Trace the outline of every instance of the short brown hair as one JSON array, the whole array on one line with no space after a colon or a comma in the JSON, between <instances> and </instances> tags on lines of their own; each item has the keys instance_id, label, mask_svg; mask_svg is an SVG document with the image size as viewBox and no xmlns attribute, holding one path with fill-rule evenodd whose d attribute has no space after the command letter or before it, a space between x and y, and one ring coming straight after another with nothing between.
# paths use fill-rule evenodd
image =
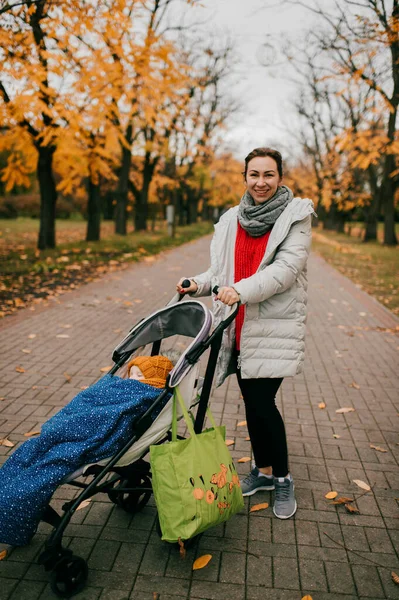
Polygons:
<instances>
[{"instance_id":1,"label":"short brown hair","mask_svg":"<svg viewBox=\"0 0 399 600\"><path fill-rule=\"evenodd\" d=\"M243 174L245 179L246 177L248 167L248 163L254 158L259 156L264 157L268 156L274 159L277 165L277 169L280 177L283 177L282 157L281 153L274 149L266 147L259 147L261 148L256 148L249 153L245 159L245 169Z\"/></svg>"}]
</instances>

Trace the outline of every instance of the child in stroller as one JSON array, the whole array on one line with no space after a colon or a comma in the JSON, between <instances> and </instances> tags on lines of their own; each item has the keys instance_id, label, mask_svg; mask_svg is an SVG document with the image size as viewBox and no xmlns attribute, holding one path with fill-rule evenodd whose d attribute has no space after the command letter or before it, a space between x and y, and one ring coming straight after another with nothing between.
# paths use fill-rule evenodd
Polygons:
<instances>
[{"instance_id":1,"label":"child in stroller","mask_svg":"<svg viewBox=\"0 0 399 600\"><path fill-rule=\"evenodd\" d=\"M159 394L158 389L165 387L167 376L173 368L172 362L165 356L137 356L128 363L128 378L124 380L118 377L105 376L98 382L75 396L71 402L44 424L40 436L28 440L13 453L0 470L0 543L16 546L26 545L34 534L53 493L66 476L89 462L93 463L113 455L131 438L133 424L148 408ZM153 414L153 419L157 416L169 397L165 397L164 401Z\"/></svg>"}]
</instances>

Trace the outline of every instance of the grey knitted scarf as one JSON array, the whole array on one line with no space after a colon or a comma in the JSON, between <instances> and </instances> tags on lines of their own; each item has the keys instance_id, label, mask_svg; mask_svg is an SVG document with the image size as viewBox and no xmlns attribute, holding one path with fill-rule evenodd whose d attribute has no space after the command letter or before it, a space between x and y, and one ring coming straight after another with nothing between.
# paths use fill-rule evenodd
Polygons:
<instances>
[{"instance_id":1,"label":"grey knitted scarf","mask_svg":"<svg viewBox=\"0 0 399 600\"><path fill-rule=\"evenodd\" d=\"M261 204L256 204L248 191L245 192L241 199L238 214L238 219L241 226L251 237L258 237L264 234L271 229L276 221L288 204L293 198L293 194L289 187L284 186L279 186L275 194L268 200Z\"/></svg>"}]
</instances>

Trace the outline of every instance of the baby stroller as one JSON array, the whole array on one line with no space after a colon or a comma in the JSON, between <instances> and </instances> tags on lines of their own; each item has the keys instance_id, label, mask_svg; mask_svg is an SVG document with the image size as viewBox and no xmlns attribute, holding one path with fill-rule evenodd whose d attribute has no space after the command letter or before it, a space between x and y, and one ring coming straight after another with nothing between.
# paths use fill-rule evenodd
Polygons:
<instances>
[{"instance_id":1,"label":"baby stroller","mask_svg":"<svg viewBox=\"0 0 399 600\"><path fill-rule=\"evenodd\" d=\"M202 431L224 330L232 323L238 311L238 304L234 305L221 323L212 331L213 317L208 308L199 301L190 299L180 303L184 295L177 294L166 306L138 322L114 350L112 358L115 364L107 374L124 376L127 368L126 364L131 357L141 352L147 345L151 345L151 356L161 354L161 344L164 339L178 335L193 338L169 374L165 387L145 413L135 422L131 438L113 457L97 463L86 465L65 478L63 483L82 489L81 493L62 507L63 515L58 514L50 504L41 519L55 528L47 539L38 560L51 575L51 587L56 596L68 598L78 593L84 588L88 574L87 562L62 545L63 534L73 515L83 502L98 493L106 493L112 502L128 512L134 513L142 509L150 499L152 491L150 465L144 458L150 445L163 443L171 439L170 434L172 419L172 402L168 401L154 420L152 413L158 410L178 385L187 408L197 407L194 428L197 433ZM199 359L209 349L210 351L200 392L198 388L199 374ZM212 291L217 294L217 286Z\"/></svg>"}]
</instances>

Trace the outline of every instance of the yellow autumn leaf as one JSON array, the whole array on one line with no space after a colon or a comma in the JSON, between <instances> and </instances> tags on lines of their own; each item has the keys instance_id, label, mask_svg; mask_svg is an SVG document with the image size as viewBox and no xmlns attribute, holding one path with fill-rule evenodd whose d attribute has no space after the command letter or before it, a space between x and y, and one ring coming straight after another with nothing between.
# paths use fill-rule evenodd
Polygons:
<instances>
[{"instance_id":1,"label":"yellow autumn leaf","mask_svg":"<svg viewBox=\"0 0 399 600\"><path fill-rule=\"evenodd\" d=\"M40 435L40 431L32 431L24 433L24 436L27 437L32 437L38 435Z\"/></svg>"},{"instance_id":2,"label":"yellow autumn leaf","mask_svg":"<svg viewBox=\"0 0 399 600\"><path fill-rule=\"evenodd\" d=\"M349 503L354 502L354 498L346 497L340 497L338 498L332 502L332 504L337 505L345 504Z\"/></svg>"},{"instance_id":3,"label":"yellow autumn leaf","mask_svg":"<svg viewBox=\"0 0 399 600\"><path fill-rule=\"evenodd\" d=\"M324 402L320 402L318 405L319 408L322 409L326 408L326 404Z\"/></svg>"},{"instance_id":4,"label":"yellow autumn leaf","mask_svg":"<svg viewBox=\"0 0 399 600\"><path fill-rule=\"evenodd\" d=\"M245 420L243 421L242 421L238 423L237 422L237 427L245 426L247 425L247 421Z\"/></svg>"},{"instance_id":5,"label":"yellow autumn leaf","mask_svg":"<svg viewBox=\"0 0 399 600\"><path fill-rule=\"evenodd\" d=\"M16 372L20 373L24 373L25 371L25 369L23 367L19 366L18 365L15 369Z\"/></svg>"},{"instance_id":6,"label":"yellow autumn leaf","mask_svg":"<svg viewBox=\"0 0 399 600\"><path fill-rule=\"evenodd\" d=\"M352 505L352 504L347 503L344 505L347 512L352 513L360 513L359 509Z\"/></svg>"},{"instance_id":7,"label":"yellow autumn leaf","mask_svg":"<svg viewBox=\"0 0 399 600\"><path fill-rule=\"evenodd\" d=\"M68 334L58 334L57 333L56 338L66 339L70 337Z\"/></svg>"},{"instance_id":8,"label":"yellow autumn leaf","mask_svg":"<svg viewBox=\"0 0 399 600\"><path fill-rule=\"evenodd\" d=\"M100 368L100 372L107 372L113 367L111 366L106 366L108 367L104 367Z\"/></svg>"},{"instance_id":9,"label":"yellow autumn leaf","mask_svg":"<svg viewBox=\"0 0 399 600\"><path fill-rule=\"evenodd\" d=\"M14 447L15 444L6 438L4 439L0 439L0 445L7 447Z\"/></svg>"},{"instance_id":10,"label":"yellow autumn leaf","mask_svg":"<svg viewBox=\"0 0 399 600\"><path fill-rule=\"evenodd\" d=\"M260 503L255 505L251 507L250 512L255 512L261 510L267 509L269 506L270 505L266 502L262 503Z\"/></svg>"},{"instance_id":11,"label":"yellow autumn leaf","mask_svg":"<svg viewBox=\"0 0 399 600\"><path fill-rule=\"evenodd\" d=\"M235 441L230 439L229 439L225 441L226 445L226 446L230 446L235 444Z\"/></svg>"},{"instance_id":12,"label":"yellow autumn leaf","mask_svg":"<svg viewBox=\"0 0 399 600\"><path fill-rule=\"evenodd\" d=\"M194 562L192 568L192 570L198 570L204 568L209 563L213 556L209 554L205 554L197 558Z\"/></svg>"},{"instance_id":13,"label":"yellow autumn leaf","mask_svg":"<svg viewBox=\"0 0 399 600\"><path fill-rule=\"evenodd\" d=\"M85 508L90 504L91 500L92 499L86 499L78 506L76 510L80 510Z\"/></svg>"},{"instance_id":14,"label":"yellow autumn leaf","mask_svg":"<svg viewBox=\"0 0 399 600\"><path fill-rule=\"evenodd\" d=\"M392 579L395 584L398 585L399 585L399 577L396 573L392 571L391 574Z\"/></svg>"},{"instance_id":15,"label":"yellow autumn leaf","mask_svg":"<svg viewBox=\"0 0 399 600\"><path fill-rule=\"evenodd\" d=\"M27 349L23 349L21 350L23 353L30 354L31 352L31 350Z\"/></svg>"},{"instance_id":16,"label":"yellow autumn leaf","mask_svg":"<svg viewBox=\"0 0 399 600\"><path fill-rule=\"evenodd\" d=\"M7 556L7 550L4 550L0 552L0 561L4 560Z\"/></svg>"},{"instance_id":17,"label":"yellow autumn leaf","mask_svg":"<svg viewBox=\"0 0 399 600\"><path fill-rule=\"evenodd\" d=\"M357 383L353 382L348 386L353 388L356 389L360 389L360 387Z\"/></svg>"},{"instance_id":18,"label":"yellow autumn leaf","mask_svg":"<svg viewBox=\"0 0 399 600\"><path fill-rule=\"evenodd\" d=\"M373 445L374 444L370 444L370 448L383 453L387 453L387 450L381 447Z\"/></svg>"},{"instance_id":19,"label":"yellow autumn leaf","mask_svg":"<svg viewBox=\"0 0 399 600\"><path fill-rule=\"evenodd\" d=\"M246 456L247 457L243 457L237 460L239 461L236 462L240 463L244 463L247 462L251 460L251 458Z\"/></svg>"},{"instance_id":20,"label":"yellow autumn leaf","mask_svg":"<svg viewBox=\"0 0 399 600\"><path fill-rule=\"evenodd\" d=\"M341 436L337 434L333 434L333 438L338 439L341 437Z\"/></svg>"},{"instance_id":21,"label":"yellow autumn leaf","mask_svg":"<svg viewBox=\"0 0 399 600\"><path fill-rule=\"evenodd\" d=\"M371 488L368 484L361 480L356 480L358 479L352 481L356 484L356 485L362 489L367 490L365 491L370 491L371 489Z\"/></svg>"},{"instance_id":22,"label":"yellow autumn leaf","mask_svg":"<svg viewBox=\"0 0 399 600\"><path fill-rule=\"evenodd\" d=\"M311 596L310 595L306 595L300 600L313 600Z\"/></svg>"},{"instance_id":23,"label":"yellow autumn leaf","mask_svg":"<svg viewBox=\"0 0 399 600\"><path fill-rule=\"evenodd\" d=\"M339 494L335 491L331 491L326 494L325 493L325 498L328 499L333 499L337 497L338 495Z\"/></svg>"},{"instance_id":24,"label":"yellow autumn leaf","mask_svg":"<svg viewBox=\"0 0 399 600\"><path fill-rule=\"evenodd\" d=\"M354 412L356 410L352 407L344 407L339 409L338 409L335 411L337 414L341 414L350 412Z\"/></svg>"}]
</instances>

